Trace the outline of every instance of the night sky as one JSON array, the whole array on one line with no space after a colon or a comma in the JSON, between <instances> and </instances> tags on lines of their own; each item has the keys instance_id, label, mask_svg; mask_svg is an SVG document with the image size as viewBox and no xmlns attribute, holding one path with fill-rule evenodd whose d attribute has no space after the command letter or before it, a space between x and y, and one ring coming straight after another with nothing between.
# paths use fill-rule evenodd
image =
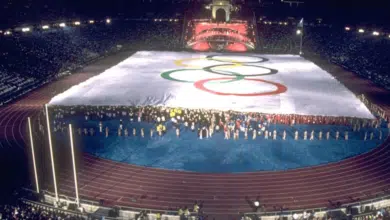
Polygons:
<instances>
[{"instance_id":1,"label":"night sky","mask_svg":"<svg viewBox=\"0 0 390 220\"><path fill-rule=\"evenodd\" d=\"M0 12L1 27L5 27L21 25L45 21L54 21L62 19L77 19L102 18L107 16L114 17L121 17L134 18L142 16L154 17L152 16L169 17L175 15L182 16L184 11L190 11L201 17L205 12L200 11L201 5L206 1L198 0L194 1L184 0L151 0L122 0L25 0L2 0L0 3L1 7ZM325 23L365 24L371 26L388 27L390 20L390 15L389 11L390 1L368 0L360 1L346 0L298 0L306 2L303 5L290 7L288 4L282 3L278 0L261 0L261 5L258 0L245 0L244 9L241 16L244 16L247 11L255 10L257 15L264 15L269 18L282 19L289 16L300 17L304 17L309 20L319 17L323 18Z\"/></svg>"}]
</instances>

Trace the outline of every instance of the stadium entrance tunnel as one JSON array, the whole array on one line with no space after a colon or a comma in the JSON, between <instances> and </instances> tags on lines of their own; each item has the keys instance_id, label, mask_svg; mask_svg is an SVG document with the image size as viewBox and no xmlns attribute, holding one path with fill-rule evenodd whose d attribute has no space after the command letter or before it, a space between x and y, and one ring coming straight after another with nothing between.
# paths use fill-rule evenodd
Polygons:
<instances>
[{"instance_id":1,"label":"stadium entrance tunnel","mask_svg":"<svg viewBox=\"0 0 390 220\"><path fill-rule=\"evenodd\" d=\"M221 8L220 7L217 11L216 9L216 16L215 18L216 22L225 22L227 21L227 17L225 9Z\"/></svg>"}]
</instances>

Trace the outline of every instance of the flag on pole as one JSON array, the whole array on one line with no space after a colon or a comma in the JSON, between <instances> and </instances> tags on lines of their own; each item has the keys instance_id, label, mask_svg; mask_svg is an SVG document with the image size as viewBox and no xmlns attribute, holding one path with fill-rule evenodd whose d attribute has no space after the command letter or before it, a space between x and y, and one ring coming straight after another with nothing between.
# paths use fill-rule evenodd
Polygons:
<instances>
[{"instance_id":1,"label":"flag on pole","mask_svg":"<svg viewBox=\"0 0 390 220\"><path fill-rule=\"evenodd\" d=\"M298 24L298 28L303 28L303 17Z\"/></svg>"}]
</instances>

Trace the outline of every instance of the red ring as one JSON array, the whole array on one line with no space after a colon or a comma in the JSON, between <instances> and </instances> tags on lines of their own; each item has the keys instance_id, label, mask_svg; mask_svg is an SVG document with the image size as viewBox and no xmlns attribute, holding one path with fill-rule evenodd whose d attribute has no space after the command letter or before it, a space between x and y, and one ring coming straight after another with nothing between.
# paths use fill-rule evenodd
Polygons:
<instances>
[{"instance_id":1,"label":"red ring","mask_svg":"<svg viewBox=\"0 0 390 220\"><path fill-rule=\"evenodd\" d=\"M200 80L195 82L194 85L197 89L203 90L203 91L218 95L223 95L242 96L258 96L275 95L283 93L287 91L287 87L281 84L264 80L260 79L254 79L244 78L243 80L257 81L267 83L275 86L278 88L274 91L257 93L242 94L230 93L225 93L213 91L209 89L208 89L203 85L207 82L217 80L224 80L233 79L228 77L224 77L222 78L215 78Z\"/></svg>"}]
</instances>

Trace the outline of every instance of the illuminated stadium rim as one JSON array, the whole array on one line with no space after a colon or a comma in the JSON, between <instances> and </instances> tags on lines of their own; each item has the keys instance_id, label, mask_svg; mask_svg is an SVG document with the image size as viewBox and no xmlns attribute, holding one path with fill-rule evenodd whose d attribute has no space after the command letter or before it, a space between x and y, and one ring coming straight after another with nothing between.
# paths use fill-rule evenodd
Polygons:
<instances>
[{"instance_id":1,"label":"illuminated stadium rim","mask_svg":"<svg viewBox=\"0 0 390 220\"><path fill-rule=\"evenodd\" d=\"M213 94L223 96L231 95L232 96L258 96L275 95L283 93L287 91L287 87L279 83L269 81L260 79L249 79L244 77L251 77L269 75L276 74L278 70L265 67L262 66L250 65L247 64L262 63L267 61L270 59L249 55L251 56L239 56L242 57L260 58L261 60L258 61L242 62L232 59L217 59L214 57L223 56L227 55L210 55L205 58L189 58L177 60L173 61L177 66L192 67L198 67L195 66L183 64L183 62L191 60L206 60L222 62L229 62L226 64L214 65L201 68L191 69L178 69L167 71L161 73L161 77L168 80L185 83L194 83L195 88ZM227 93L215 91L209 89L205 87L205 83L215 81L218 80L229 80L221 83L228 83L243 80L262 82L268 84L276 86L276 90L266 92L250 93ZM195 81L190 81L178 79L171 77L171 74L176 72L191 71L195 71L200 70L211 73L220 75L235 76L235 78L229 77L216 78L212 78ZM218 72L211 69L226 66L232 68L239 66L247 66L265 69L269 70L269 72L260 74L250 75L245 75L229 71Z\"/></svg>"}]
</instances>

